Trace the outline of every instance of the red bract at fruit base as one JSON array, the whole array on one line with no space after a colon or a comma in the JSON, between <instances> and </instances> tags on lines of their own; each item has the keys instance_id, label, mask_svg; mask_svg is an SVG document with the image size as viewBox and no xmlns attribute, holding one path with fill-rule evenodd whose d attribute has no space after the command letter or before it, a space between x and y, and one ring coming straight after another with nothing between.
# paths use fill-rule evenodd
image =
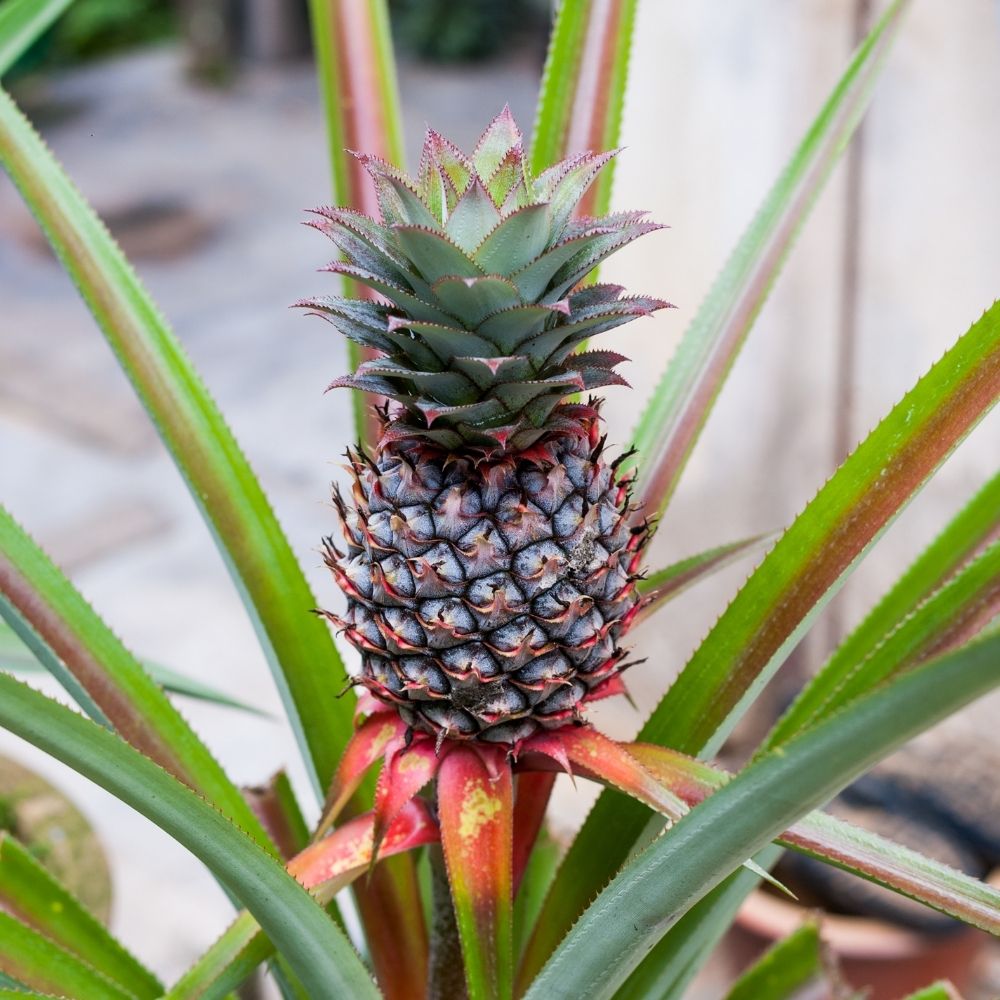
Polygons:
<instances>
[{"instance_id":1,"label":"red bract at fruit base","mask_svg":"<svg viewBox=\"0 0 1000 1000\"><path fill-rule=\"evenodd\" d=\"M170 990L0 835L0 996L24 990L81 998L226 997L265 962L285 998L677 998L710 958L741 903L786 847L848 870L994 934L1000 932L1000 892L892 842L815 811L884 755L999 683L1000 635L985 629L1000 605L1000 476L990 479L808 685L735 776L708 762L864 552L1000 395L1000 306L989 309L866 438L775 542L690 659L632 743L610 740L587 721L591 703L625 693L629 629L685 587L765 541L734 541L657 571L643 565L646 550L714 401L805 216L857 124L906 5L896 0L866 38L689 326L638 424L626 450L607 447L598 392L625 384L611 331L669 304L599 280L601 261L659 226L642 212L608 210L635 0L559 4L530 148L506 107L467 154L430 129L414 177L403 172L387 15L382 2L311 1L339 207L316 209L309 223L334 241L338 258L327 267L346 293L299 302L348 337L351 369L330 385L357 391L355 442L346 441L350 494L334 493L341 532L325 542L325 558L345 601L320 613L273 512L218 409L121 252L10 98L0 90L0 157L136 386L214 533L258 630L316 789L321 818L310 827L286 776L241 793L159 684L5 510L0 513L0 612L96 724L0 672L0 723L100 784L151 819L201 859L241 909L232 924ZM792 988L831 982L819 935L810 924L745 973L732 996L782 1000ZM628 793L603 794L570 844L556 846L545 830L553 783L562 772ZM0 8L0 73L66 4L10 0ZM348 677L332 636L355 647L361 666ZM334 896L350 886L353 918L343 922Z\"/></svg>"}]
</instances>

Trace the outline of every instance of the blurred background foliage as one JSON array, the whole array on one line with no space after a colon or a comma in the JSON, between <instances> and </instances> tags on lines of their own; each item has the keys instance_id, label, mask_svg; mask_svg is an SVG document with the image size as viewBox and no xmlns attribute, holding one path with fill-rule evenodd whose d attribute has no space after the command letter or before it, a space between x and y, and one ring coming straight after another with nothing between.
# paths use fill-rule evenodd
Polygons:
<instances>
[{"instance_id":1,"label":"blurred background foliage","mask_svg":"<svg viewBox=\"0 0 1000 1000\"><path fill-rule=\"evenodd\" d=\"M227 51L241 53L248 24L267 6L282 10L280 15L306 28L306 0L282 0L276 5L269 0L78 0L12 69L12 78L91 61L175 38L191 29L191 22L222 22L231 42ZM551 0L404 0L390 0L394 37L399 48L425 61L448 63L470 62L494 57L533 36L544 39L551 14Z\"/></svg>"},{"instance_id":2,"label":"blurred background foliage","mask_svg":"<svg viewBox=\"0 0 1000 1000\"><path fill-rule=\"evenodd\" d=\"M169 39L177 34L178 22L176 7L170 0L81 0L71 6L22 58L12 71L12 76L80 63L123 52L136 47Z\"/></svg>"},{"instance_id":3,"label":"blurred background foliage","mask_svg":"<svg viewBox=\"0 0 1000 1000\"><path fill-rule=\"evenodd\" d=\"M457 4L452 0L392 0L393 30L398 45L424 59L440 62L461 62L491 57L506 49L521 37L534 30L546 31L551 13L551 4L545 0L470 0Z\"/></svg>"}]
</instances>

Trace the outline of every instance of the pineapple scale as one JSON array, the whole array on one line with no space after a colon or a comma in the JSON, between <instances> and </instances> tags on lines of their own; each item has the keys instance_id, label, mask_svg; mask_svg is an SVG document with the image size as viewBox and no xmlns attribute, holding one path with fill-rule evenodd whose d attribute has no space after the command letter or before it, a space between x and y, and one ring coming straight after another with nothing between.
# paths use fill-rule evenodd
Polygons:
<instances>
[{"instance_id":1,"label":"pineapple scale","mask_svg":"<svg viewBox=\"0 0 1000 1000\"><path fill-rule=\"evenodd\" d=\"M348 601L344 616L327 613L362 655L358 681L382 701L394 704L410 727L439 736L515 745L540 730L556 728L579 719L582 705L621 671L624 652L620 643L639 605L636 571L647 531L635 526L627 485L602 457L603 441L596 441L597 411L580 425L580 434L556 438L537 451L479 463L410 441L383 445L374 461L352 454L354 506L335 494L347 551L342 552L327 539L326 559Z\"/></svg>"}]
</instances>

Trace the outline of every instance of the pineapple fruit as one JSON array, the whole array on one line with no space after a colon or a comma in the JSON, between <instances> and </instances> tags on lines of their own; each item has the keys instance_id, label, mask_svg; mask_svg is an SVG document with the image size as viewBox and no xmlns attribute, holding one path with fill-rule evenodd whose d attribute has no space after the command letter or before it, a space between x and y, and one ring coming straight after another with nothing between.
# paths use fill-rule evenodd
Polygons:
<instances>
[{"instance_id":1,"label":"pineapple fruit","mask_svg":"<svg viewBox=\"0 0 1000 1000\"><path fill-rule=\"evenodd\" d=\"M598 401L574 402L573 394L626 383L614 368L626 358L610 350L578 350L584 340L668 305L657 298L625 296L619 285L584 283L593 268L614 251L658 227L638 211L593 218L573 215L580 198L615 153L577 155L531 177L520 132L507 108L491 122L468 157L436 132L428 130L417 181L373 156L360 155L377 191L381 222L347 209L321 208L313 225L331 238L344 258L327 268L370 289L367 299L324 297L301 302L376 356L331 384L385 396L374 453L349 451L354 502L334 494L346 546L326 540L326 560L348 601L344 615L327 614L362 655L361 683L381 703L395 707L408 729L434 738L484 742L516 749L532 738L579 720L586 701L622 692L623 638L640 605L636 582L649 527L631 502L629 482L605 456Z\"/></svg>"}]
</instances>

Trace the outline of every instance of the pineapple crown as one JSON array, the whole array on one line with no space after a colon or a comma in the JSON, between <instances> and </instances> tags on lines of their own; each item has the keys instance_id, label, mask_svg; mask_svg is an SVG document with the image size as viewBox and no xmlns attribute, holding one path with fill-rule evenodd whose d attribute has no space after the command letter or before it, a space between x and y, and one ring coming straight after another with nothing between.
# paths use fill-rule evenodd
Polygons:
<instances>
[{"instance_id":1,"label":"pineapple crown","mask_svg":"<svg viewBox=\"0 0 1000 1000\"><path fill-rule=\"evenodd\" d=\"M581 197L617 151L573 155L532 178L517 125L507 107L486 128L470 157L434 130L427 129L417 181L374 155L356 154L373 179L382 221L346 208L320 208L312 225L330 237L344 257L323 269L348 277L375 293L367 298L320 297L296 303L328 319L349 339L379 354L329 385L377 393L401 405L385 427L383 441L418 438L446 450L482 451L486 455L529 448L545 435L573 431L572 411L561 402L568 394L626 382L613 368L627 358L611 350L575 351L584 340L669 305L660 299L624 295L622 286L606 284L579 285L596 265L618 249L661 226L646 220L646 212L625 212L599 217L573 217Z\"/></svg>"}]
</instances>

